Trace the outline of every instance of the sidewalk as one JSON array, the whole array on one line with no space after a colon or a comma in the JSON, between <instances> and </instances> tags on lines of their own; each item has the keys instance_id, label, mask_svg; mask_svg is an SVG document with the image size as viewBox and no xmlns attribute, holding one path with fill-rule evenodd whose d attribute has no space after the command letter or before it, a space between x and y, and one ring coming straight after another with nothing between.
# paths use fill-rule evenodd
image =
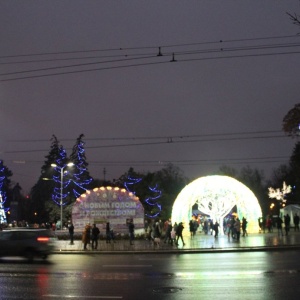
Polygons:
<instances>
[{"instance_id":1,"label":"sidewalk","mask_svg":"<svg viewBox=\"0 0 300 300\"><path fill-rule=\"evenodd\" d=\"M224 235L220 235L217 239L212 235L206 235L202 233L197 233L196 237L184 236L185 246L180 240L178 246L166 244L162 240L160 245L153 245L153 243L148 240L135 240L134 245L130 245L129 240L118 240L114 243L107 244L105 240L99 240L98 250L92 250L90 245L88 246L88 250L83 250L83 245L81 241L75 240L74 245L70 245L69 241L60 240L57 242L55 254L71 254L80 253L85 254L98 253L103 254L126 253L186 253L203 252L256 251L262 251L300 249L300 232L295 232L292 230L288 236L278 236L277 232L269 233L264 233L250 234L245 237L241 237L239 242L228 237Z\"/></svg>"}]
</instances>

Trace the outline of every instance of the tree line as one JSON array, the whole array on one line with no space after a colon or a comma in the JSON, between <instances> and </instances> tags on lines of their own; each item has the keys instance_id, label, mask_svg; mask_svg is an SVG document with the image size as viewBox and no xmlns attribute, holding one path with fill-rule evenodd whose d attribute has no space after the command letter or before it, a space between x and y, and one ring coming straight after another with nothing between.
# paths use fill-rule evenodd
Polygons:
<instances>
[{"instance_id":1,"label":"tree line","mask_svg":"<svg viewBox=\"0 0 300 300\"><path fill-rule=\"evenodd\" d=\"M87 161L84 146L84 135L80 134L75 143L69 156L55 135L52 136L50 149L41 168L41 172L37 181L31 189L30 194L25 196L20 193L21 186L12 186L10 178L14 173L4 165L4 161L0 159L0 190L7 213L13 200L18 201L18 220L25 220L31 223L55 222L60 219L60 209L62 204L65 220L71 219L71 206L79 196L87 190L102 186L116 186L124 188L138 196L144 206L146 218L157 217L164 220L170 218L173 204L178 194L194 178L187 178L179 167L170 164L155 172L137 172L132 167L118 178L111 181L94 178L89 174ZM278 213L282 203L276 203L275 207L270 208L270 204L275 200L268 198L268 187L281 188L283 181L292 186L292 192L286 195L287 204L300 204L300 143L297 139L288 164L284 164L274 169L271 178L267 180L263 171L246 166L239 171L227 165L220 166L218 172L209 175L225 175L230 176L240 181L253 191L261 206L264 215ZM285 116L282 123L283 131L292 138L297 138L300 132L299 126L300 122L300 104L296 104ZM72 167L67 166L68 162L72 162Z\"/></svg>"}]
</instances>

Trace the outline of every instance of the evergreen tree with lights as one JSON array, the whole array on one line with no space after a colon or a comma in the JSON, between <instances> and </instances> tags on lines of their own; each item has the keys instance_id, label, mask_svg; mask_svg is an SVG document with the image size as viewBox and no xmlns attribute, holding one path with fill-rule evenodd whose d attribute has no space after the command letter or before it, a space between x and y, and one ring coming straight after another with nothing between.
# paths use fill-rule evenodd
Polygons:
<instances>
[{"instance_id":1,"label":"evergreen tree with lights","mask_svg":"<svg viewBox=\"0 0 300 300\"><path fill-rule=\"evenodd\" d=\"M140 198L144 198L144 201L142 201L145 211L145 215L149 218L155 218L159 216L162 210L162 206L158 201L161 196L162 192L158 189L158 185L156 184L152 187L148 185L153 179L153 174L149 173L141 177L139 177L137 173L134 172L133 168L130 168L129 172L128 172L126 181L124 183L126 190L136 195ZM144 193L141 191L146 191Z\"/></svg>"},{"instance_id":2,"label":"evergreen tree with lights","mask_svg":"<svg viewBox=\"0 0 300 300\"><path fill-rule=\"evenodd\" d=\"M54 134L51 139L51 144L49 154L45 156L44 164L41 169L41 173L36 184L32 188L30 192L30 204L31 202L30 222L36 222L40 223L44 222L48 222L49 220L53 220L59 216L59 210L56 204L52 200L52 196L54 188L56 184L52 178L54 170L51 164L57 161L60 151L60 145L59 141Z\"/></svg>"},{"instance_id":3,"label":"evergreen tree with lights","mask_svg":"<svg viewBox=\"0 0 300 300\"><path fill-rule=\"evenodd\" d=\"M74 165L72 173L72 179L71 186L73 194L77 199L81 194L85 193L87 189L89 189L93 180L93 179L89 174L87 167L88 167L88 164L86 160L84 145L85 144L83 140L84 135L82 133L77 139L70 156L70 161L75 164Z\"/></svg>"},{"instance_id":4,"label":"evergreen tree with lights","mask_svg":"<svg viewBox=\"0 0 300 300\"><path fill-rule=\"evenodd\" d=\"M7 197L7 193L11 182L9 178L10 177L14 174L3 164L3 160L0 160L0 192L2 200L2 206L6 212L9 208L9 204L10 205L9 201Z\"/></svg>"},{"instance_id":5,"label":"evergreen tree with lights","mask_svg":"<svg viewBox=\"0 0 300 300\"><path fill-rule=\"evenodd\" d=\"M52 195L52 199L54 203L55 203L59 206L63 205L64 206L70 202L70 198L68 197L69 193L69 187L72 180L71 178L70 171L67 167L68 160L66 152L67 151L61 145L59 149L59 154L55 162L55 166L53 166L54 169L53 180L55 183L54 190Z\"/></svg>"},{"instance_id":6,"label":"evergreen tree with lights","mask_svg":"<svg viewBox=\"0 0 300 300\"><path fill-rule=\"evenodd\" d=\"M1 192L0 194L0 224L2 224L7 223L5 211L3 205Z\"/></svg>"}]
</instances>

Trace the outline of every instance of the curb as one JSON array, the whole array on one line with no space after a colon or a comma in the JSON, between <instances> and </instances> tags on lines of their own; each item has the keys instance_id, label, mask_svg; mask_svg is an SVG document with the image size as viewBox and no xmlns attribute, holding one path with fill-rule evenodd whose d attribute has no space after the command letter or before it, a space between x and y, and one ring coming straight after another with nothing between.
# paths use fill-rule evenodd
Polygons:
<instances>
[{"instance_id":1,"label":"curb","mask_svg":"<svg viewBox=\"0 0 300 300\"><path fill-rule=\"evenodd\" d=\"M97 255L102 254L106 255L129 254L182 254L205 253L221 253L244 252L248 252L271 251L283 251L300 250L300 245L289 245L287 246L281 245L279 246L264 246L258 247L228 248L218 248L184 249L178 249L162 250L158 249L152 250L126 250L128 251L120 250L115 250L111 251L103 250L104 251L99 250L95 251L96 250L86 250L88 251L80 250L56 250L51 253L54 254L69 254L92 255Z\"/></svg>"}]
</instances>

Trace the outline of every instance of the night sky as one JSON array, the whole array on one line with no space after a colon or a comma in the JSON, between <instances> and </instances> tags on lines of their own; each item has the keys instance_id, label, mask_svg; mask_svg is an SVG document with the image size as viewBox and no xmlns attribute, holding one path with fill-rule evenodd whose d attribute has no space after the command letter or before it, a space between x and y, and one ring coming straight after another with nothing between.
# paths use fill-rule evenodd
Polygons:
<instances>
[{"instance_id":1,"label":"night sky","mask_svg":"<svg viewBox=\"0 0 300 300\"><path fill-rule=\"evenodd\" d=\"M140 172L160 170L169 161L181 168L186 176L192 179L213 173L225 164L237 169L247 166L263 170L267 179L280 164L287 163L296 142L282 132L282 118L299 101L300 55L300 27L293 24L286 12L300 14L300 4L299 0L189 1L120 1L60 0L30 1L0 0L0 158L14 174L11 179L14 184L19 182L25 193L36 183L46 156L50 150L52 134L56 135L69 154L78 136L84 134L86 154L90 175L100 179L104 178L110 180L117 178L131 167Z\"/></svg>"}]
</instances>

